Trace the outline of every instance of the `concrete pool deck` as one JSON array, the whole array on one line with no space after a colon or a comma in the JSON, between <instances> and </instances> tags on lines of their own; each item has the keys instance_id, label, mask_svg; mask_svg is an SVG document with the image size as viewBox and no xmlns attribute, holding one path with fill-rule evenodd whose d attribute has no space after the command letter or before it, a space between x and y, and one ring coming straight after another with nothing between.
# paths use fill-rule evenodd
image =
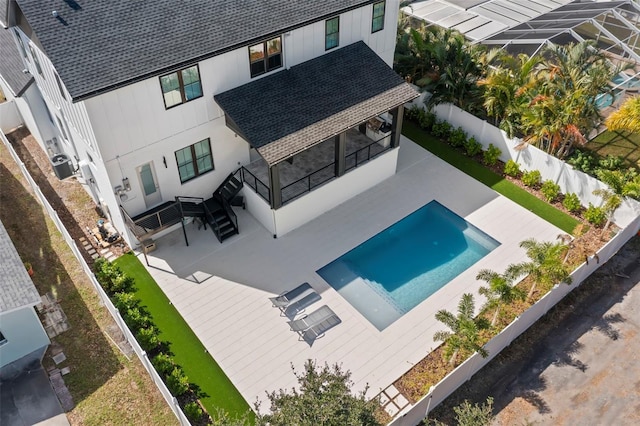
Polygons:
<instances>
[{"instance_id":1,"label":"concrete pool deck","mask_svg":"<svg viewBox=\"0 0 640 426\"><path fill-rule=\"evenodd\" d=\"M321 363L340 363L344 369L351 371L355 390L361 390L368 383L371 397L388 386L437 346L431 336L442 327L433 317L440 308L455 311L461 295L466 292L475 293L478 307L483 303L476 291L482 284L474 279L477 271L486 268L501 272L510 264L526 260L525 252L518 247L520 241L531 237L545 242L555 240L562 231L451 166L404 137L401 144L396 175L277 240L246 211L236 209L241 233L220 245L211 231L198 230L194 223L187 225L190 246L186 248L181 228L157 240L157 250L149 254L149 271L207 349L249 403L265 399L265 392L296 386L296 379L290 368L300 369L309 357ZM496 249L426 300L382 331L378 330L319 276L315 271L432 200L436 200L501 243ZM268 298L307 281L321 294L322 299L307 309L308 313L326 303L343 321L310 345L302 341L288 327L279 310L272 307Z\"/></svg>"}]
</instances>

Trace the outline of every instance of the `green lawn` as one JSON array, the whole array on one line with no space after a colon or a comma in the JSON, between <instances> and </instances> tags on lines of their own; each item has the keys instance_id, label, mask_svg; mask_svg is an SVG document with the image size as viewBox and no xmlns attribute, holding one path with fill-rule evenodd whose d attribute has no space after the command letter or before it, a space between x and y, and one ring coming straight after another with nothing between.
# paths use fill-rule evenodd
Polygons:
<instances>
[{"instance_id":1,"label":"green lawn","mask_svg":"<svg viewBox=\"0 0 640 426\"><path fill-rule=\"evenodd\" d=\"M566 232L571 234L579 222L575 219L538 198L483 166L472 159L467 157L420 128L412 122L405 121L402 133L407 137L420 145L440 158L501 194Z\"/></svg>"},{"instance_id":2,"label":"green lawn","mask_svg":"<svg viewBox=\"0 0 640 426\"><path fill-rule=\"evenodd\" d=\"M249 406L210 354L206 353L204 347L188 325L137 258L131 252L115 260L114 264L118 266L128 275L135 279L136 293L153 316L153 321L161 332L161 339L170 342L175 361L182 366L190 381L198 385L208 396L200 400L210 414L214 415L217 409L221 408L233 416L239 416L250 410Z\"/></svg>"},{"instance_id":3,"label":"green lawn","mask_svg":"<svg viewBox=\"0 0 640 426\"><path fill-rule=\"evenodd\" d=\"M627 165L637 167L640 163L640 134L623 132L624 133L605 131L590 141L585 146L586 149L595 153L602 157L609 155L624 158Z\"/></svg>"}]
</instances>

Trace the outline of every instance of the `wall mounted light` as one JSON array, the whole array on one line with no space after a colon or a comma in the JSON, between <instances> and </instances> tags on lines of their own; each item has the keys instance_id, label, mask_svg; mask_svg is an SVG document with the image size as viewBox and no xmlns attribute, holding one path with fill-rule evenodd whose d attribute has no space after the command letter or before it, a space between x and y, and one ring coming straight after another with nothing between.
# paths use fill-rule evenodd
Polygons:
<instances>
[{"instance_id":1,"label":"wall mounted light","mask_svg":"<svg viewBox=\"0 0 640 426\"><path fill-rule=\"evenodd\" d=\"M130 191L131 189L130 183L128 177L127 179L126 177L122 179L122 183L125 191Z\"/></svg>"}]
</instances>

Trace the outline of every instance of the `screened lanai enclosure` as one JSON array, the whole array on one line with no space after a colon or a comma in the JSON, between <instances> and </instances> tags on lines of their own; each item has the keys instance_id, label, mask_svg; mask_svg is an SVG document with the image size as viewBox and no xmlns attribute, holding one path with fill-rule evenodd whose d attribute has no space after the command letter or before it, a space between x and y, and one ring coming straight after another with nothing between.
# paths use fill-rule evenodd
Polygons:
<instances>
[{"instance_id":1,"label":"screened lanai enclosure","mask_svg":"<svg viewBox=\"0 0 640 426\"><path fill-rule=\"evenodd\" d=\"M414 2L402 9L406 14L429 24L458 30L469 40L492 47L501 47L515 55L524 53L530 56L540 52L546 44L565 45L593 39L614 65L619 65L622 71L613 78L610 84L610 90L599 95L596 102L606 116L608 109L617 107L628 97L637 95L640 87L640 7L635 1L606 1L526 0L425 0Z\"/></svg>"}]
</instances>

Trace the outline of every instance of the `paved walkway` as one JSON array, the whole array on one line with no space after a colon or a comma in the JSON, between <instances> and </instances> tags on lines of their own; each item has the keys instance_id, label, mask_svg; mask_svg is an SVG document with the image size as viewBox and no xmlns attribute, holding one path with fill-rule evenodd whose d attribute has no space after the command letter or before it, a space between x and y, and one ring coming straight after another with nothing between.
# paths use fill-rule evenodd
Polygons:
<instances>
[{"instance_id":1,"label":"paved walkway","mask_svg":"<svg viewBox=\"0 0 640 426\"><path fill-rule=\"evenodd\" d=\"M508 264L523 261L526 255L517 245L524 239L554 240L561 231L538 217L464 174L403 137L399 154L399 172L391 178L280 238L276 239L244 210L237 210L241 234L219 244L210 230L198 230L194 224L187 225L190 246L186 248L181 229L157 240L157 250L150 254L150 272L205 346L249 403L265 398L265 392L294 386L296 382L290 365L300 368L308 358L329 363L340 363L351 372L357 391L369 383L372 396L384 389L437 346L432 336L441 326L433 317L442 308L454 311L462 294L466 292L476 293L480 285L474 278L478 270L485 267L501 272ZM464 272L428 299L382 331L376 328L321 278L315 271L432 200L436 200L500 242L501 246ZM342 320L341 324L310 345L297 339L297 335L289 330L284 317L270 305L268 297L307 281L323 296L309 311L327 303Z\"/></svg>"}]
</instances>

